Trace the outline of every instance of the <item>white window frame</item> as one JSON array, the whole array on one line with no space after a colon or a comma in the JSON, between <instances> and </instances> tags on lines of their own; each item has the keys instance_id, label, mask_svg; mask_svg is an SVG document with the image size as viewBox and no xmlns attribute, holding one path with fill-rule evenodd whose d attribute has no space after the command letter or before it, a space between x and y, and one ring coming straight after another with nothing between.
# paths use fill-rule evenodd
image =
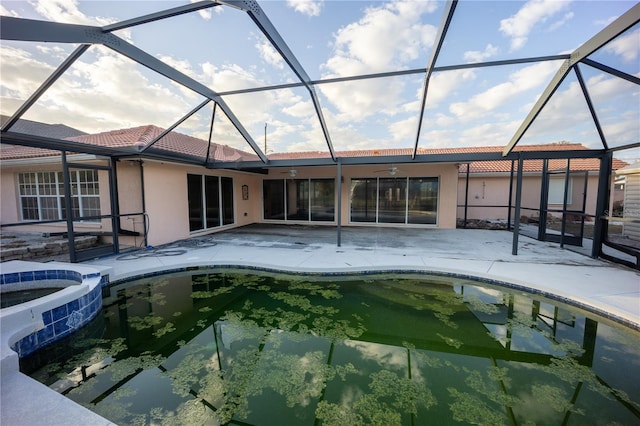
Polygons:
<instances>
[{"instance_id":1,"label":"white window frame","mask_svg":"<svg viewBox=\"0 0 640 426\"><path fill-rule=\"evenodd\" d=\"M20 203L19 208L21 221L32 221L55 220L63 221L64 193L59 190L63 182L62 172L58 171L41 171L39 172L19 172L17 178L18 192L18 196ZM80 213L80 217L85 216L84 210L83 200L87 198L96 198L100 209L99 178L97 170L74 170L70 171L71 183L71 197L78 200L78 208ZM25 219L23 200L28 198L36 198L38 219ZM81 180L82 172L92 171L93 179L91 182L97 185L97 194L87 194L83 193L84 184L89 181ZM43 219L44 213L43 199L49 199L54 198L56 201L56 207L57 213L55 218ZM21 182L21 176L32 175L35 183L35 194L24 194ZM55 194L44 194L43 188L45 183L43 178L45 174L52 174L54 178ZM99 219L91 220L78 220L78 222L99 222ZM75 180L72 178L75 174Z\"/></svg>"},{"instance_id":2,"label":"white window frame","mask_svg":"<svg viewBox=\"0 0 640 426\"><path fill-rule=\"evenodd\" d=\"M553 205L564 205L564 193L566 176L564 173L560 175L549 175L548 200L548 204ZM571 205L572 195L572 179L569 179L569 182L567 190L567 203Z\"/></svg>"}]
</instances>

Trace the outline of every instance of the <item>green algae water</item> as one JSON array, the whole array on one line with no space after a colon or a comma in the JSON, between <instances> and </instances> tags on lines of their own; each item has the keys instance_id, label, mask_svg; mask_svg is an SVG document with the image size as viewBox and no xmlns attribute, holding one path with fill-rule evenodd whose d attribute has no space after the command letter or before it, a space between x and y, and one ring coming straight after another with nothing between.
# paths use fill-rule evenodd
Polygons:
<instances>
[{"instance_id":1,"label":"green algae water","mask_svg":"<svg viewBox=\"0 0 640 426\"><path fill-rule=\"evenodd\" d=\"M111 288L100 317L72 337L20 361L24 372L118 425L437 425L460 424L497 425L640 425L640 334L575 308L526 294L462 279L422 275L367 275L336 277L285 275L228 269L198 270L137 280Z\"/></svg>"}]
</instances>

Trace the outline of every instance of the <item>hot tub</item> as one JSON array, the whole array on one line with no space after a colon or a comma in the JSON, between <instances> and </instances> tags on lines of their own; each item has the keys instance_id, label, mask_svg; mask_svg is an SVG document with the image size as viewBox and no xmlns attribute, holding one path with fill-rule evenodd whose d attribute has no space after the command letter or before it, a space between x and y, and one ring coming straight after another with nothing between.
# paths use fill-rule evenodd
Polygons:
<instances>
[{"instance_id":1,"label":"hot tub","mask_svg":"<svg viewBox=\"0 0 640 426\"><path fill-rule=\"evenodd\" d=\"M83 266L60 263L42 263L18 261L2 262L0 278L0 294L28 289L53 288L63 288L55 293L0 310L0 337L2 369L9 368L18 368L18 357L23 357L74 332L92 320L102 308L102 297L101 290L102 284L108 281L108 275L104 275L101 271Z\"/></svg>"}]
</instances>

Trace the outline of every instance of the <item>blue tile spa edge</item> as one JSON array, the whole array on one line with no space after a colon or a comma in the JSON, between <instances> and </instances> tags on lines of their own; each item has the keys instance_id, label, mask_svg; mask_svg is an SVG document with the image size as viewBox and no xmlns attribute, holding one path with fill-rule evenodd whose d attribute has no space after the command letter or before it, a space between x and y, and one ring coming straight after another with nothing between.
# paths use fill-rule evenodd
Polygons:
<instances>
[{"instance_id":1,"label":"blue tile spa edge","mask_svg":"<svg viewBox=\"0 0 640 426\"><path fill-rule=\"evenodd\" d=\"M39 329L19 339L11 345L11 349L17 353L19 357L23 357L68 335L81 328L97 316L102 307L102 286L108 284L108 275L103 275L99 272L92 272L82 273L74 270L58 269L42 269L40 270L15 272L0 274L0 293L40 287L53 287L61 285L76 288L77 285L88 284L91 288L89 292L71 300L66 300L59 305L43 311L40 316L44 327L38 326ZM10 315L19 315L20 310L28 310L33 318L38 305L36 300L20 305L3 309L3 314ZM55 304L55 300L49 298L47 304ZM12 333L11 329L2 331Z\"/></svg>"}]
</instances>

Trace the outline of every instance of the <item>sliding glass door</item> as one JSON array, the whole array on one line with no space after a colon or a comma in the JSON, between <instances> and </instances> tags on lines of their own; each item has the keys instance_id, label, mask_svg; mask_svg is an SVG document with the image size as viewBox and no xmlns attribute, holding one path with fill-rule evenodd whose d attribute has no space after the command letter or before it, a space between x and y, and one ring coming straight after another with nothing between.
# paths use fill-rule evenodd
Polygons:
<instances>
[{"instance_id":1,"label":"sliding glass door","mask_svg":"<svg viewBox=\"0 0 640 426\"><path fill-rule=\"evenodd\" d=\"M265 220L306 221L335 221L335 183L333 179L276 179L263 181L263 216Z\"/></svg>"},{"instance_id":2,"label":"sliding glass door","mask_svg":"<svg viewBox=\"0 0 640 426\"><path fill-rule=\"evenodd\" d=\"M437 224L438 192L438 177L406 177L404 178L359 178L351 180L350 197L350 221L356 223L366 222L377 223L404 224L428 224L433 225Z\"/></svg>"},{"instance_id":3,"label":"sliding glass door","mask_svg":"<svg viewBox=\"0 0 640 426\"><path fill-rule=\"evenodd\" d=\"M235 223L233 192L233 182L232 178L215 176L187 174L187 187L189 218L189 226L190 232L198 231Z\"/></svg>"}]
</instances>

